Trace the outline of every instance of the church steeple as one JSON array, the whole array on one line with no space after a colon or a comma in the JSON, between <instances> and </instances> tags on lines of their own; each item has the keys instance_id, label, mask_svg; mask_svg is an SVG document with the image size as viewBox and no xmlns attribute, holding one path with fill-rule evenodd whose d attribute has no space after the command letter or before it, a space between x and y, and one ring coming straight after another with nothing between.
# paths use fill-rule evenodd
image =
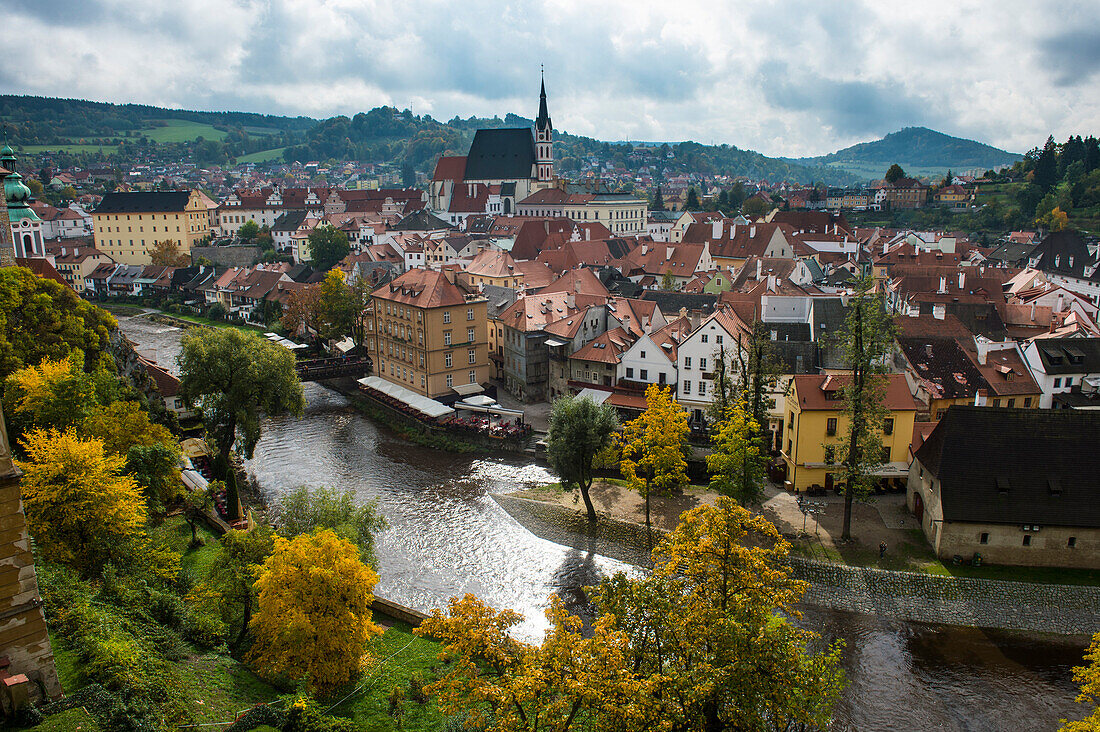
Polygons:
<instances>
[{"instance_id":1,"label":"church steeple","mask_svg":"<svg viewBox=\"0 0 1100 732\"><path fill-rule=\"evenodd\" d=\"M535 123L536 165L537 180L541 183L552 183L553 176L552 123L548 112L544 76L541 80L539 113Z\"/></svg>"}]
</instances>

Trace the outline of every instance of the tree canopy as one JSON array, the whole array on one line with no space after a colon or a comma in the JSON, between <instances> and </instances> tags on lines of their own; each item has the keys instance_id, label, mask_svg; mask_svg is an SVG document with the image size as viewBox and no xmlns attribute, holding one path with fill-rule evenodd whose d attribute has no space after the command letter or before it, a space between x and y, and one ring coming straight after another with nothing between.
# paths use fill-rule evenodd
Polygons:
<instances>
[{"instance_id":1,"label":"tree canopy","mask_svg":"<svg viewBox=\"0 0 1100 732\"><path fill-rule=\"evenodd\" d=\"M618 438L621 451L620 471L630 486L644 497L647 530L651 528L650 513L650 495L655 490L667 493L688 483L686 457L690 429L687 422L687 414L672 395L671 388L651 384L646 391L647 409L637 418L625 424Z\"/></svg>"},{"instance_id":2,"label":"tree canopy","mask_svg":"<svg viewBox=\"0 0 1100 732\"><path fill-rule=\"evenodd\" d=\"M295 358L291 352L258 336L233 329L224 328L208 330L191 330L184 336L180 355L181 393L188 403L198 405L202 410L205 424L214 437L221 457L226 459L238 440L245 456L250 458L261 433L261 417L289 413L300 416L304 408L303 392L295 370Z\"/></svg>"},{"instance_id":3,"label":"tree canopy","mask_svg":"<svg viewBox=\"0 0 1100 732\"><path fill-rule=\"evenodd\" d=\"M894 162L886 172L884 178L887 182L892 183L906 177L905 172L899 164L895 163Z\"/></svg>"},{"instance_id":4,"label":"tree canopy","mask_svg":"<svg viewBox=\"0 0 1100 732\"><path fill-rule=\"evenodd\" d=\"M275 537L273 553L265 560L255 584L258 594L256 611L249 624L255 640L248 657L260 673L270 678L284 677L296 682L304 682L319 693L328 693L349 681L365 660L368 641L382 630L372 623L371 605L378 576L361 561L359 550L350 542L325 529L291 539Z\"/></svg>"},{"instance_id":5,"label":"tree canopy","mask_svg":"<svg viewBox=\"0 0 1100 732\"><path fill-rule=\"evenodd\" d=\"M59 361L78 351L83 354L85 370L92 370L109 343L109 332L118 325L113 316L78 296L75 292L55 281L42 278L22 267L0 267L0 379L27 365L36 365L46 358Z\"/></svg>"},{"instance_id":6,"label":"tree canopy","mask_svg":"<svg viewBox=\"0 0 1100 732\"><path fill-rule=\"evenodd\" d=\"M580 491L589 521L595 522L597 517L590 496L595 456L612 443L614 434L619 425L615 409L609 405L597 404L588 397L563 396L554 401L550 417L547 438L547 457L554 471L560 476L563 487Z\"/></svg>"},{"instance_id":7,"label":"tree canopy","mask_svg":"<svg viewBox=\"0 0 1100 732\"><path fill-rule=\"evenodd\" d=\"M189 255L181 252L178 243L174 240L169 239L161 241L155 241L149 252L151 259L151 264L157 266L184 267L191 265L191 259Z\"/></svg>"},{"instance_id":8,"label":"tree canopy","mask_svg":"<svg viewBox=\"0 0 1100 732\"><path fill-rule=\"evenodd\" d=\"M330 269L350 253L350 247L346 233L330 225L326 224L313 228L308 237L308 242L310 257L310 262L314 268L320 271L325 271Z\"/></svg>"},{"instance_id":9,"label":"tree canopy","mask_svg":"<svg viewBox=\"0 0 1100 732\"><path fill-rule=\"evenodd\" d=\"M1076 699L1078 703L1085 704L1091 707L1091 712L1086 718L1076 721L1062 720L1061 732L1095 732L1100 729L1100 632L1093 636L1092 642L1084 656L1085 663L1081 666L1074 669L1074 679L1080 687L1080 692Z\"/></svg>"},{"instance_id":10,"label":"tree canopy","mask_svg":"<svg viewBox=\"0 0 1100 732\"><path fill-rule=\"evenodd\" d=\"M290 539L323 528L330 529L343 538L357 545L364 562L373 567L377 566L374 534L386 527L386 521L378 511L377 499L359 505L351 491L340 491L324 486L312 490L307 486L302 486L284 495L280 500L276 525L280 534Z\"/></svg>"}]
</instances>

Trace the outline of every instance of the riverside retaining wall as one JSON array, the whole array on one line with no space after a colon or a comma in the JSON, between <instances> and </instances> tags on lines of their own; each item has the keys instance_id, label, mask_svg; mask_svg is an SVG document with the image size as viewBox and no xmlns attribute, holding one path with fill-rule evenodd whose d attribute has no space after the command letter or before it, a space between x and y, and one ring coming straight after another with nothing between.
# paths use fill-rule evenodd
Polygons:
<instances>
[{"instance_id":1,"label":"riverside retaining wall","mask_svg":"<svg viewBox=\"0 0 1100 732\"><path fill-rule=\"evenodd\" d=\"M793 576L810 583L802 602L808 605L915 622L1077 635L1092 634L1100 630L1100 587L1042 584L900 572L828 563L792 557ZM510 496L493 496L499 505L532 533L554 543L607 556L641 567L648 563L648 539L643 525L603 518L593 528L581 513L559 505Z\"/></svg>"}]
</instances>

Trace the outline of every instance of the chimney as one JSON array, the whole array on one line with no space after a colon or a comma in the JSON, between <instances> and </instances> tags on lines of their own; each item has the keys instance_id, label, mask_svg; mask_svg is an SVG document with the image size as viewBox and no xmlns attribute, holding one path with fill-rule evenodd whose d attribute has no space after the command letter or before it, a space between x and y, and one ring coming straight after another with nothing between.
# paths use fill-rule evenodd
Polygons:
<instances>
[{"instance_id":1,"label":"chimney","mask_svg":"<svg viewBox=\"0 0 1100 732\"><path fill-rule=\"evenodd\" d=\"M753 224L750 228L749 237L750 239L755 237L756 230L756 226L754 225Z\"/></svg>"},{"instance_id":2,"label":"chimney","mask_svg":"<svg viewBox=\"0 0 1100 732\"><path fill-rule=\"evenodd\" d=\"M937 303L933 305L933 315L934 319L941 320L945 320L945 305L941 303Z\"/></svg>"},{"instance_id":3,"label":"chimney","mask_svg":"<svg viewBox=\"0 0 1100 732\"><path fill-rule=\"evenodd\" d=\"M756 274L755 279L758 280L761 278L762 270L762 260L757 257L756 264Z\"/></svg>"},{"instance_id":4,"label":"chimney","mask_svg":"<svg viewBox=\"0 0 1100 732\"><path fill-rule=\"evenodd\" d=\"M987 402L988 393L986 389L977 389L974 402L974 406L985 406Z\"/></svg>"},{"instance_id":5,"label":"chimney","mask_svg":"<svg viewBox=\"0 0 1100 732\"><path fill-rule=\"evenodd\" d=\"M699 328L701 323L700 310L693 310L690 314L690 320L693 331Z\"/></svg>"},{"instance_id":6,"label":"chimney","mask_svg":"<svg viewBox=\"0 0 1100 732\"><path fill-rule=\"evenodd\" d=\"M946 281L947 281L945 276L940 276L940 280L938 293L942 294L947 292L947 286Z\"/></svg>"},{"instance_id":7,"label":"chimney","mask_svg":"<svg viewBox=\"0 0 1100 732\"><path fill-rule=\"evenodd\" d=\"M767 284L767 289L772 292L776 291L777 287L777 279L775 275L768 275Z\"/></svg>"},{"instance_id":8,"label":"chimney","mask_svg":"<svg viewBox=\"0 0 1100 732\"><path fill-rule=\"evenodd\" d=\"M642 255L646 255L648 251L648 245L644 244L641 247L641 253Z\"/></svg>"},{"instance_id":9,"label":"chimney","mask_svg":"<svg viewBox=\"0 0 1100 732\"><path fill-rule=\"evenodd\" d=\"M958 279L960 291L965 288L965 283L966 275L965 271L960 271L958 274Z\"/></svg>"},{"instance_id":10,"label":"chimney","mask_svg":"<svg viewBox=\"0 0 1100 732\"><path fill-rule=\"evenodd\" d=\"M1064 308L1064 293L1059 291L1056 308L1055 312L1063 312Z\"/></svg>"},{"instance_id":11,"label":"chimney","mask_svg":"<svg viewBox=\"0 0 1100 732\"><path fill-rule=\"evenodd\" d=\"M676 249L672 246L666 246L666 259L671 260Z\"/></svg>"},{"instance_id":12,"label":"chimney","mask_svg":"<svg viewBox=\"0 0 1100 732\"><path fill-rule=\"evenodd\" d=\"M575 308L575 293L568 293L567 298L567 306L571 309Z\"/></svg>"},{"instance_id":13,"label":"chimney","mask_svg":"<svg viewBox=\"0 0 1100 732\"><path fill-rule=\"evenodd\" d=\"M712 222L712 239L722 239L722 231L723 227L721 218Z\"/></svg>"}]
</instances>

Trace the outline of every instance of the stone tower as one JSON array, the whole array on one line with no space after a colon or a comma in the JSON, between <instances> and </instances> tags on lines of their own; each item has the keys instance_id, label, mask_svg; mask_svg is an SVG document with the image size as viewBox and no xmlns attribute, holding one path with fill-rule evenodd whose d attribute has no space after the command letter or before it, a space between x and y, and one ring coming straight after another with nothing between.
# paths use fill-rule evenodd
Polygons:
<instances>
[{"instance_id":1,"label":"stone tower","mask_svg":"<svg viewBox=\"0 0 1100 732\"><path fill-rule=\"evenodd\" d=\"M0 167L0 267L15 265L15 261L10 222L5 197L4 199L2 181L11 173L16 171Z\"/></svg>"},{"instance_id":2,"label":"stone tower","mask_svg":"<svg viewBox=\"0 0 1100 732\"><path fill-rule=\"evenodd\" d=\"M552 183L554 174L553 168L552 125L548 112L544 78L541 83L539 112L535 123L536 165L537 180L541 187L546 187L546 185Z\"/></svg>"},{"instance_id":3,"label":"stone tower","mask_svg":"<svg viewBox=\"0 0 1100 732\"><path fill-rule=\"evenodd\" d=\"M0 408L0 656L7 659L7 667L0 660L0 686L4 687L6 701L39 697L38 688L50 699L59 698L63 693L56 670L39 590L21 498L20 486L22 474L14 464L2 412Z\"/></svg>"}]
</instances>

